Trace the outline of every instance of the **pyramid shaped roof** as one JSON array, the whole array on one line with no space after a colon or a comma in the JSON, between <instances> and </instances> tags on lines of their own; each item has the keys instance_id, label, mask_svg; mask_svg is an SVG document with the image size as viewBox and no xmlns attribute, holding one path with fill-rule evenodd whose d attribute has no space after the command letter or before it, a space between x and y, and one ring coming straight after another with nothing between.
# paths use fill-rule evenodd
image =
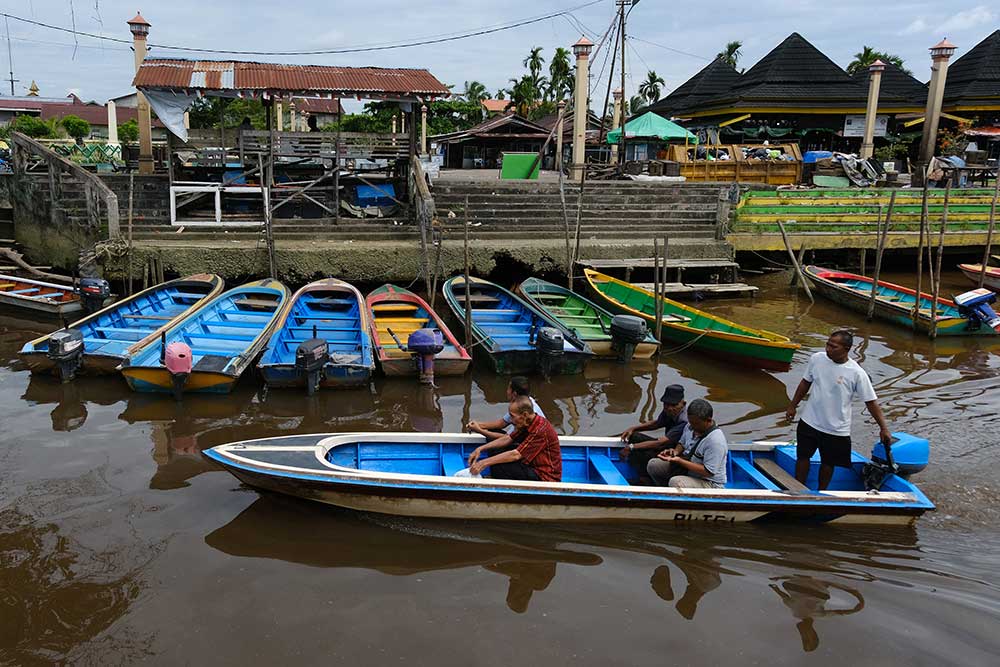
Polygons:
<instances>
[{"instance_id":1,"label":"pyramid shaped roof","mask_svg":"<svg viewBox=\"0 0 1000 667\"><path fill-rule=\"evenodd\" d=\"M727 92L740 78L739 72L729 64L720 58L716 59L659 101L649 106L648 110L665 116L672 115L677 115L685 109L697 108L704 102Z\"/></svg>"},{"instance_id":2,"label":"pyramid shaped roof","mask_svg":"<svg viewBox=\"0 0 1000 667\"><path fill-rule=\"evenodd\" d=\"M897 66L890 63L884 63L885 67L880 84L880 101L887 94L908 100L919 106L926 106L928 90L928 86ZM853 74L853 78L867 89L870 79L870 72L866 67Z\"/></svg>"},{"instance_id":3,"label":"pyramid shaped roof","mask_svg":"<svg viewBox=\"0 0 1000 667\"><path fill-rule=\"evenodd\" d=\"M1000 28L988 36L966 53L949 65L944 95L944 107L955 110L971 107L980 109L984 107L994 109L1000 109Z\"/></svg>"}]
</instances>

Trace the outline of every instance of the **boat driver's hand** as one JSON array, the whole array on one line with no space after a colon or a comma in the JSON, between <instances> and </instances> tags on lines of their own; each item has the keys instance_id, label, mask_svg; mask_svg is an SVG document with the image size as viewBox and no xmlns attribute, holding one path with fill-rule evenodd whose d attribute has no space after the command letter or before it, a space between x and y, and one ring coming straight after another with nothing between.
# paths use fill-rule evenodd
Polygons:
<instances>
[{"instance_id":1,"label":"boat driver's hand","mask_svg":"<svg viewBox=\"0 0 1000 667\"><path fill-rule=\"evenodd\" d=\"M797 409L795 405L791 404L786 408L785 414L785 418L789 421L794 420L796 413Z\"/></svg>"},{"instance_id":2,"label":"boat driver's hand","mask_svg":"<svg viewBox=\"0 0 1000 667\"><path fill-rule=\"evenodd\" d=\"M894 440L891 433L888 429L880 429L880 442L887 447L891 445Z\"/></svg>"},{"instance_id":3,"label":"boat driver's hand","mask_svg":"<svg viewBox=\"0 0 1000 667\"><path fill-rule=\"evenodd\" d=\"M636 430L633 426L623 431L620 437L623 442L628 442Z\"/></svg>"}]
</instances>

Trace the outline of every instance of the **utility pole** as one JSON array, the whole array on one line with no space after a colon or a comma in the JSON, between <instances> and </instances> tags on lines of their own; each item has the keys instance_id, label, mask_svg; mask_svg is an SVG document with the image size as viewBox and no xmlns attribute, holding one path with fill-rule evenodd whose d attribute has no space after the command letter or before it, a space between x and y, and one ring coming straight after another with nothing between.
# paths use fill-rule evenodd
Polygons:
<instances>
[{"instance_id":1,"label":"utility pole","mask_svg":"<svg viewBox=\"0 0 1000 667\"><path fill-rule=\"evenodd\" d=\"M15 82L20 81L14 78L11 41L9 30L9 20L5 15L5 21L8 52L9 68L9 77L11 96L15 96Z\"/></svg>"},{"instance_id":2,"label":"utility pole","mask_svg":"<svg viewBox=\"0 0 1000 667\"><path fill-rule=\"evenodd\" d=\"M623 96L622 107L621 126L622 130L620 138L619 159L623 165L625 161L625 136L624 127L626 116L624 111L626 84L626 6L629 6L629 13L639 0L616 0L616 4L619 6L620 34L621 49L620 56L621 61L620 74L620 87ZM635 112L633 109L629 109L629 113Z\"/></svg>"}]
</instances>

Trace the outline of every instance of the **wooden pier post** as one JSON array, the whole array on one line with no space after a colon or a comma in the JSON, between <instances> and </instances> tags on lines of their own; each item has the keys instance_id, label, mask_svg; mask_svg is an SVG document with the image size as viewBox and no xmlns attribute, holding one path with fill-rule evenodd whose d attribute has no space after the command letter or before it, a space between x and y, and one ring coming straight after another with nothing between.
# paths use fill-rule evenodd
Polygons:
<instances>
[{"instance_id":1,"label":"wooden pier post","mask_svg":"<svg viewBox=\"0 0 1000 667\"><path fill-rule=\"evenodd\" d=\"M866 275L866 248L862 247L860 250L860 275Z\"/></svg>"},{"instance_id":2,"label":"wooden pier post","mask_svg":"<svg viewBox=\"0 0 1000 667\"><path fill-rule=\"evenodd\" d=\"M655 236L653 240L654 280L653 284L654 300L654 306L653 315L655 320L654 329L654 333L658 341L661 333L662 319L660 312L660 298L659 300L661 275L660 266L660 261L659 240Z\"/></svg>"},{"instance_id":3,"label":"wooden pier post","mask_svg":"<svg viewBox=\"0 0 1000 667\"><path fill-rule=\"evenodd\" d=\"M465 328L465 346L467 351L471 354L472 341L471 318L470 281L470 261L469 238L468 197L466 197L465 209L464 232L464 274L465 316L464 320Z\"/></svg>"},{"instance_id":4,"label":"wooden pier post","mask_svg":"<svg viewBox=\"0 0 1000 667\"><path fill-rule=\"evenodd\" d=\"M996 178L994 194L991 205L986 243L983 256L978 283L978 287L982 288L984 284L988 263L992 250L992 241L995 225L996 210L998 201L1000 197L1000 173L999 171Z\"/></svg>"},{"instance_id":5,"label":"wooden pier post","mask_svg":"<svg viewBox=\"0 0 1000 667\"><path fill-rule=\"evenodd\" d=\"M919 315L922 287L922 283L924 240L924 233L928 215L928 187L925 173L924 178L918 246L917 269L917 279L915 301L914 307L912 311L912 322L915 330Z\"/></svg>"},{"instance_id":6,"label":"wooden pier post","mask_svg":"<svg viewBox=\"0 0 1000 667\"><path fill-rule=\"evenodd\" d=\"M937 332L936 320L938 300L940 289L940 278L945 234L948 218L949 201L951 185L951 179L947 179L946 184L943 208L938 240L936 262L936 267L933 273L933 291L931 309L931 328L929 333L930 339L935 339Z\"/></svg>"},{"instance_id":7,"label":"wooden pier post","mask_svg":"<svg viewBox=\"0 0 1000 667\"><path fill-rule=\"evenodd\" d=\"M810 289L806 278L796 257L789 240L783 222L778 221L779 230L782 236L785 247L801 283L811 303L814 303L814 299Z\"/></svg>"},{"instance_id":8,"label":"wooden pier post","mask_svg":"<svg viewBox=\"0 0 1000 667\"><path fill-rule=\"evenodd\" d=\"M580 258L580 246L582 219L582 213L583 201L587 170L585 164L580 167L580 187L577 204L578 208L577 211L575 235L575 247L573 257L574 263Z\"/></svg>"},{"instance_id":9,"label":"wooden pier post","mask_svg":"<svg viewBox=\"0 0 1000 667\"><path fill-rule=\"evenodd\" d=\"M133 293L133 209L134 193L134 171L129 171L129 178L128 213L128 264L127 287L127 295L131 296Z\"/></svg>"},{"instance_id":10,"label":"wooden pier post","mask_svg":"<svg viewBox=\"0 0 1000 667\"><path fill-rule=\"evenodd\" d=\"M665 305L664 301L666 292L667 262L669 256L668 245L668 237L664 235L662 243L662 264L660 287L660 291L658 295L657 302L659 306L659 314L657 322L657 340L659 340L662 334L662 323L665 312Z\"/></svg>"},{"instance_id":11,"label":"wooden pier post","mask_svg":"<svg viewBox=\"0 0 1000 667\"><path fill-rule=\"evenodd\" d=\"M891 192L889 205L877 244L876 260L871 293L867 316L869 322L873 317L876 300L878 283L880 276L882 261L896 197L896 190ZM882 223L881 207L880 206L878 217L880 223Z\"/></svg>"},{"instance_id":12,"label":"wooden pier post","mask_svg":"<svg viewBox=\"0 0 1000 667\"><path fill-rule=\"evenodd\" d=\"M564 176L561 168L558 169L559 187L564 226L566 253L567 289L573 290L574 259L572 254L570 226L566 202L564 182Z\"/></svg>"}]
</instances>

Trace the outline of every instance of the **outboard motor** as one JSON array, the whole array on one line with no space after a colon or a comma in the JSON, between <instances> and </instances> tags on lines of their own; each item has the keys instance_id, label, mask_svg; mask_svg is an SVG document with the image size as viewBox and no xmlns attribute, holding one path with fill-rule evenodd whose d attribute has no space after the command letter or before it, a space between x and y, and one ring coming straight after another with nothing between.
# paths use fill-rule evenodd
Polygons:
<instances>
[{"instance_id":1,"label":"outboard motor","mask_svg":"<svg viewBox=\"0 0 1000 667\"><path fill-rule=\"evenodd\" d=\"M978 329L980 325L985 325L1000 333L1000 317L989 305L997 301L997 295L986 288L979 288L954 297L954 301L958 307L959 313L968 319L968 330Z\"/></svg>"},{"instance_id":2,"label":"outboard motor","mask_svg":"<svg viewBox=\"0 0 1000 667\"><path fill-rule=\"evenodd\" d=\"M83 332L73 329L63 329L50 335L48 342L47 356L55 363L62 382L69 382L73 380L82 362L83 354L85 350Z\"/></svg>"},{"instance_id":3,"label":"outboard motor","mask_svg":"<svg viewBox=\"0 0 1000 667\"><path fill-rule=\"evenodd\" d=\"M173 342L161 348L163 357L162 362L170 374L172 383L172 390L175 400L181 401L184 388L192 370L193 363L192 352L189 346L182 342ZM165 342L165 334L161 339L161 347Z\"/></svg>"},{"instance_id":4,"label":"outboard motor","mask_svg":"<svg viewBox=\"0 0 1000 667\"><path fill-rule=\"evenodd\" d=\"M439 329L422 328L416 330L410 334L407 340L406 349L415 357L421 383L432 385L434 381L434 357L444 349L443 334Z\"/></svg>"},{"instance_id":5,"label":"outboard motor","mask_svg":"<svg viewBox=\"0 0 1000 667\"><path fill-rule=\"evenodd\" d=\"M929 461L929 440L901 432L892 433L893 441L888 449L882 442L875 443L871 456L872 462L863 465L862 477L868 490L878 490L892 473L906 478L923 470Z\"/></svg>"},{"instance_id":6,"label":"outboard motor","mask_svg":"<svg viewBox=\"0 0 1000 667\"><path fill-rule=\"evenodd\" d=\"M105 301L111 294L109 282L100 278L84 278L80 280L78 291L81 297L81 303L86 314L92 314L102 309Z\"/></svg>"},{"instance_id":7,"label":"outboard motor","mask_svg":"<svg viewBox=\"0 0 1000 667\"><path fill-rule=\"evenodd\" d=\"M546 377L552 374L552 370L558 363L564 352L564 336L559 330L551 327L540 327L537 332L536 347L538 354L539 365L542 372Z\"/></svg>"},{"instance_id":8,"label":"outboard motor","mask_svg":"<svg viewBox=\"0 0 1000 667\"><path fill-rule=\"evenodd\" d=\"M637 345L645 340L648 334L647 324L642 318L628 315L615 315L612 320L610 328L610 335L612 339L612 350L617 353L617 362L623 364L628 362L634 353Z\"/></svg>"},{"instance_id":9,"label":"outboard motor","mask_svg":"<svg viewBox=\"0 0 1000 667\"><path fill-rule=\"evenodd\" d=\"M298 373L305 376L307 393L310 397L318 389L323 378L323 369L330 359L328 345L326 340L314 337L306 340L298 345L295 355L295 366Z\"/></svg>"}]
</instances>

